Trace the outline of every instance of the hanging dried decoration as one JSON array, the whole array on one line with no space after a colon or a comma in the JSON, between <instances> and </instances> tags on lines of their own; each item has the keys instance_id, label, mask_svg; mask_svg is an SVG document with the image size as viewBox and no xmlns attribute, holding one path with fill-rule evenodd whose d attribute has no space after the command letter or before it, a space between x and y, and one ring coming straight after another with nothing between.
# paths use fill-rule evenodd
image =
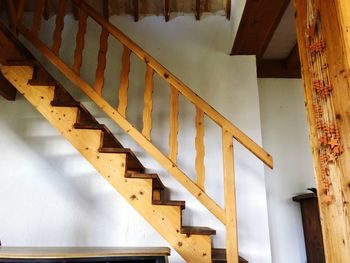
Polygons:
<instances>
[{"instance_id":1,"label":"hanging dried decoration","mask_svg":"<svg viewBox=\"0 0 350 263\"><path fill-rule=\"evenodd\" d=\"M340 142L340 136L338 128L336 124L336 118L333 101L333 87L329 80L330 80L326 53L327 51L327 44L323 37L320 14L315 5L315 0L308 0L307 13L308 18L306 34L308 55L308 65L312 78L312 84L313 88L312 92L313 98L313 104L315 115L315 121L317 129L317 134L319 142L319 160L321 169L322 181L322 189L325 195L321 195L326 203L332 202L332 186L330 174L330 171L344 150Z\"/></svg>"}]
</instances>

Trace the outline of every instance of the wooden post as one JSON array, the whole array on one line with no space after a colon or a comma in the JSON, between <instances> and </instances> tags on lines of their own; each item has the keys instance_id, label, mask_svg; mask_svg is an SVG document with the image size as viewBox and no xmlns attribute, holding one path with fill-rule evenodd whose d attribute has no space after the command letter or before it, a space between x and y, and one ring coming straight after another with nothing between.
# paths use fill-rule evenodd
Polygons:
<instances>
[{"instance_id":1,"label":"wooden post","mask_svg":"<svg viewBox=\"0 0 350 263\"><path fill-rule=\"evenodd\" d=\"M314 5L319 12L320 23L322 28L322 34L325 45L326 63L324 64L329 73L329 79L332 89L332 93L327 101L331 106L322 113L329 118L334 119L340 137L339 144L343 151L335 161L326 158L327 168L326 174L330 184L325 184L322 160L320 152L324 146L319 137L319 128L317 122L317 111L314 105L313 90L315 89L312 72L309 66L307 42L306 36L307 14L307 0L295 0L299 51L301 62L305 96L305 103L307 111L311 145L318 191L320 212L326 260L328 263L339 262L348 262L350 257L350 175L350 120L349 116L350 108L350 83L349 79L350 67L350 61L349 57L350 51L350 39L348 29L350 14L348 1L336 0L315 0Z\"/></svg>"},{"instance_id":2,"label":"wooden post","mask_svg":"<svg viewBox=\"0 0 350 263\"><path fill-rule=\"evenodd\" d=\"M223 128L222 133L222 148L223 156L224 178L224 192L225 204L226 226L226 254L228 263L239 263L238 246L237 221L236 216L236 205L235 184L234 165L233 142L233 135L227 130Z\"/></svg>"}]
</instances>

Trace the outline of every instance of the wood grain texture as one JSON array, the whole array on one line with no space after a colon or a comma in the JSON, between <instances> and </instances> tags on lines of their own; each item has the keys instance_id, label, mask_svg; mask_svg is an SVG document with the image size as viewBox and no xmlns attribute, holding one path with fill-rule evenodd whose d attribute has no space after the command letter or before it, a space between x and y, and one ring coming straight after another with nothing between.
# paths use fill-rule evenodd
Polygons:
<instances>
[{"instance_id":1,"label":"wood grain texture","mask_svg":"<svg viewBox=\"0 0 350 263\"><path fill-rule=\"evenodd\" d=\"M195 140L196 154L195 164L196 170L196 183L204 192L205 190L205 168L204 159L205 155L204 136L204 113L201 109L197 108L196 109L196 118L195 122L196 130L196 136Z\"/></svg>"},{"instance_id":2,"label":"wood grain texture","mask_svg":"<svg viewBox=\"0 0 350 263\"><path fill-rule=\"evenodd\" d=\"M52 51L57 55L59 55L59 50L61 46L62 38L62 33L64 25L64 18L66 10L66 0L60 0L59 3L58 14L57 12L56 19L56 24L54 32L53 37Z\"/></svg>"},{"instance_id":3,"label":"wood grain texture","mask_svg":"<svg viewBox=\"0 0 350 263\"><path fill-rule=\"evenodd\" d=\"M122 57L122 67L120 75L119 97L119 102L118 111L124 118L126 117L126 113L128 102L128 91L129 83L130 63L130 59L131 51L128 47L124 46Z\"/></svg>"},{"instance_id":4,"label":"wood grain texture","mask_svg":"<svg viewBox=\"0 0 350 263\"><path fill-rule=\"evenodd\" d=\"M133 12L134 20L135 22L139 21L139 0L133 0Z\"/></svg>"},{"instance_id":5,"label":"wood grain texture","mask_svg":"<svg viewBox=\"0 0 350 263\"><path fill-rule=\"evenodd\" d=\"M6 99L10 101L15 101L16 97L17 91L13 85L5 78L4 77L0 71L0 95L4 97Z\"/></svg>"},{"instance_id":6,"label":"wood grain texture","mask_svg":"<svg viewBox=\"0 0 350 263\"><path fill-rule=\"evenodd\" d=\"M165 20L167 23L170 19L170 0L164 0L164 14Z\"/></svg>"},{"instance_id":7,"label":"wood grain texture","mask_svg":"<svg viewBox=\"0 0 350 263\"><path fill-rule=\"evenodd\" d=\"M12 67L6 66L2 68L3 75L12 83L16 85L19 90L32 105L64 136L94 167L125 199L126 201L138 211L187 262L194 263L211 263L211 237L204 235L193 235L189 236L181 233L181 208L178 206L162 205L160 206L152 205L152 178L148 179L134 179L125 177L126 170L125 165L126 158L125 154L118 154L100 153L98 149L100 145L101 134L101 130L82 130L73 128L77 114L77 108L73 107L54 107L50 105L54 95L54 87L50 86L36 86L35 89L28 85L28 81L31 77L32 73L31 67ZM90 88L91 93L103 100L94 90ZM50 49L46 50L54 55ZM67 67L66 69L76 74ZM110 109L117 113L111 106Z\"/></svg>"},{"instance_id":8,"label":"wood grain texture","mask_svg":"<svg viewBox=\"0 0 350 263\"><path fill-rule=\"evenodd\" d=\"M108 47L108 42L109 32L105 29L103 27L101 32L100 39L100 47L98 55L98 62L97 66L96 73L95 87L94 87L98 94L102 95L102 93L104 82L104 74L106 67L106 59ZM107 0L103 0L102 4L103 14L104 18L108 20L109 18L109 1Z\"/></svg>"},{"instance_id":9,"label":"wood grain texture","mask_svg":"<svg viewBox=\"0 0 350 263\"><path fill-rule=\"evenodd\" d=\"M193 92L190 88L177 78L156 60L146 52L117 28L108 22L101 16L89 5L85 2L81 2L76 0L73 0L79 7L84 9L95 21L105 28L122 44L130 49L137 56L142 60L144 60L149 66L153 68L155 72L171 85L175 87L178 91L197 107L198 107L210 118L221 127L224 127L229 130L231 134L233 134L234 138L244 146L268 166L272 169L273 165L272 156L266 152L263 148L256 143L233 124L218 112L199 96Z\"/></svg>"},{"instance_id":10,"label":"wood grain texture","mask_svg":"<svg viewBox=\"0 0 350 263\"><path fill-rule=\"evenodd\" d=\"M87 14L82 10L80 10L79 14L79 18L78 31L76 37L76 45L74 55L74 62L72 67L73 71L79 75L80 75L80 69L82 64L83 56L84 43L87 26Z\"/></svg>"},{"instance_id":11,"label":"wood grain texture","mask_svg":"<svg viewBox=\"0 0 350 263\"><path fill-rule=\"evenodd\" d=\"M108 41L109 33L107 30L103 29L102 30L100 37L100 47L98 55L98 62L96 72L96 77L95 84L94 88L99 95L102 95L102 91L104 83L104 74L106 66L106 55L108 48Z\"/></svg>"},{"instance_id":12,"label":"wood grain texture","mask_svg":"<svg viewBox=\"0 0 350 263\"><path fill-rule=\"evenodd\" d=\"M27 0L18 0L17 11L17 19L16 24L20 22L22 18L24 12L26 1Z\"/></svg>"},{"instance_id":13,"label":"wood grain texture","mask_svg":"<svg viewBox=\"0 0 350 263\"><path fill-rule=\"evenodd\" d=\"M8 12L8 19L11 30L13 30L14 32L16 25L17 21L17 17L16 8L13 0L6 0L7 14Z\"/></svg>"},{"instance_id":14,"label":"wood grain texture","mask_svg":"<svg viewBox=\"0 0 350 263\"><path fill-rule=\"evenodd\" d=\"M150 142L151 140L152 121L153 101L154 80L153 79L154 71L151 67L147 66L145 80L144 102L143 119L143 128L142 133Z\"/></svg>"},{"instance_id":15,"label":"wood grain texture","mask_svg":"<svg viewBox=\"0 0 350 263\"><path fill-rule=\"evenodd\" d=\"M212 213L223 223L225 224L226 218L223 209L211 198L203 191L183 172L169 159L156 147L148 140L135 128L117 111L105 100L100 96L83 80L37 38L33 36L29 30L20 22L18 29L24 37L28 39L49 61L88 96L100 108L128 134L171 174Z\"/></svg>"},{"instance_id":16,"label":"wood grain texture","mask_svg":"<svg viewBox=\"0 0 350 263\"><path fill-rule=\"evenodd\" d=\"M32 27L32 33L37 36L40 30L41 24L41 20L42 18L46 0L37 0L36 3L35 11L34 11Z\"/></svg>"},{"instance_id":17,"label":"wood grain texture","mask_svg":"<svg viewBox=\"0 0 350 263\"><path fill-rule=\"evenodd\" d=\"M232 136L228 130L222 129L222 150L223 156L224 178L224 193L225 203L226 225L226 252L227 262L237 263L239 262L238 247L237 219L236 202L235 178L234 169L233 141Z\"/></svg>"},{"instance_id":18,"label":"wood grain texture","mask_svg":"<svg viewBox=\"0 0 350 263\"><path fill-rule=\"evenodd\" d=\"M231 0L226 0L226 17L229 21L231 17Z\"/></svg>"},{"instance_id":19,"label":"wood grain texture","mask_svg":"<svg viewBox=\"0 0 350 263\"><path fill-rule=\"evenodd\" d=\"M319 213L318 202L316 194L304 194L300 196L293 197L293 201L300 202L302 218L303 226L304 237L306 250L307 260L308 263L326 263L324 253L324 249L323 242L321 225Z\"/></svg>"},{"instance_id":20,"label":"wood grain texture","mask_svg":"<svg viewBox=\"0 0 350 263\"><path fill-rule=\"evenodd\" d=\"M345 56L349 62L347 62L350 66L350 14L350 2L348 1L336 0L335 2L337 10L338 19L340 24L340 26L342 33L341 35L343 39L343 41L345 45L345 49L344 51L346 55Z\"/></svg>"},{"instance_id":21,"label":"wood grain texture","mask_svg":"<svg viewBox=\"0 0 350 263\"><path fill-rule=\"evenodd\" d=\"M350 179L348 171L350 170L350 154L349 150L350 142L350 121L348 117L350 96L349 69L348 58L343 54L346 54L344 41L341 25L337 11L335 0L327 1L315 1L317 7L320 11L320 19L323 32L323 36L326 43L326 52L330 81L333 87L333 94L332 98L336 115L336 123L340 133L341 141L344 147L344 152L336 163L329 168L329 175L333 195L330 202L326 202L326 194L323 182L319 155L320 143L318 139L316 119L316 114L313 105L313 93L312 74L309 69L307 55L309 51L306 45L307 41L305 32L307 23L307 12L306 1L299 0L295 0L297 29L299 53L301 59L304 88L305 105L307 110L311 149L313 159L318 196L326 262L346 262L350 257L350 218L349 214L350 198Z\"/></svg>"},{"instance_id":22,"label":"wood grain texture","mask_svg":"<svg viewBox=\"0 0 350 263\"><path fill-rule=\"evenodd\" d=\"M196 20L200 20L201 12L201 0L194 0L196 1L195 14Z\"/></svg>"},{"instance_id":23,"label":"wood grain texture","mask_svg":"<svg viewBox=\"0 0 350 263\"><path fill-rule=\"evenodd\" d=\"M41 259L53 258L58 259L73 259L90 258L92 257L97 258L106 257L129 256L170 256L170 249L165 247L130 247L126 248L120 247L2 247L0 251L0 258L5 259L34 259L32 258Z\"/></svg>"},{"instance_id":24,"label":"wood grain texture","mask_svg":"<svg viewBox=\"0 0 350 263\"><path fill-rule=\"evenodd\" d=\"M178 147L178 140L177 136L178 136L179 125L178 121L179 109L179 93L177 89L173 87L171 87L170 104L170 124L169 145L169 159L175 164L177 163Z\"/></svg>"}]
</instances>

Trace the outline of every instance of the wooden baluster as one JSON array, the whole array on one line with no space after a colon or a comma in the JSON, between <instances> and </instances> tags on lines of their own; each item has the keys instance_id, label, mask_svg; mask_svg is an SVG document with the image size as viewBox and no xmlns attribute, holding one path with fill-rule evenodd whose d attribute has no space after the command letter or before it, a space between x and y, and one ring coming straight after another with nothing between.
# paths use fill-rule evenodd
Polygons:
<instances>
[{"instance_id":1,"label":"wooden baluster","mask_svg":"<svg viewBox=\"0 0 350 263\"><path fill-rule=\"evenodd\" d=\"M179 104L179 99L178 101L179 94L178 90L174 87L172 85L171 89L170 104L170 124L169 145L169 150L170 148L169 154L169 158L175 165L177 161L178 147L178 143L177 139L178 133L178 124Z\"/></svg>"},{"instance_id":2,"label":"wooden baluster","mask_svg":"<svg viewBox=\"0 0 350 263\"><path fill-rule=\"evenodd\" d=\"M164 11L165 21L168 22L170 18L170 5L169 1L171 0L165 0L164 7Z\"/></svg>"},{"instance_id":3,"label":"wooden baluster","mask_svg":"<svg viewBox=\"0 0 350 263\"><path fill-rule=\"evenodd\" d=\"M205 187L205 173L204 158L205 154L204 139L204 112L196 106L196 137L195 141L196 151L196 157L195 164L197 176L196 181L196 183L203 191Z\"/></svg>"},{"instance_id":4,"label":"wooden baluster","mask_svg":"<svg viewBox=\"0 0 350 263\"><path fill-rule=\"evenodd\" d=\"M15 29L14 29L16 34L18 34L17 29L17 24L21 22L24 11L26 1L24 0L18 0L17 9L16 19L15 24ZM9 0L12 1L14 0Z\"/></svg>"},{"instance_id":5,"label":"wooden baluster","mask_svg":"<svg viewBox=\"0 0 350 263\"><path fill-rule=\"evenodd\" d=\"M223 128L222 133L222 144L224 176L224 194L225 204L226 226L226 244L227 262L238 263L238 239L237 230L236 207L235 180L234 169L233 139L233 135L228 131Z\"/></svg>"},{"instance_id":6,"label":"wooden baluster","mask_svg":"<svg viewBox=\"0 0 350 263\"><path fill-rule=\"evenodd\" d=\"M108 30L103 27L102 26L102 31L100 37L100 47L98 55L98 63L96 71L96 79L94 88L96 92L100 95L102 95L102 91L104 83L104 74L106 66L106 55L108 47L108 40L109 34ZM104 16L108 21L109 17L108 1L104 0L103 3L103 14Z\"/></svg>"},{"instance_id":7,"label":"wooden baluster","mask_svg":"<svg viewBox=\"0 0 350 263\"><path fill-rule=\"evenodd\" d=\"M134 20L135 22L139 21L139 0L133 0L133 4Z\"/></svg>"},{"instance_id":8,"label":"wooden baluster","mask_svg":"<svg viewBox=\"0 0 350 263\"><path fill-rule=\"evenodd\" d=\"M145 81L144 103L143 120L143 128L142 133L150 142L151 140L152 119L153 102L153 98L152 98L154 86L153 75L154 75L154 71L148 64L147 67Z\"/></svg>"},{"instance_id":9,"label":"wooden baluster","mask_svg":"<svg viewBox=\"0 0 350 263\"><path fill-rule=\"evenodd\" d=\"M77 34L76 39L76 44L74 56L74 62L72 67L73 71L79 75L80 75L80 69L82 64L84 44L85 37L87 25L87 14L81 9L79 13L79 25Z\"/></svg>"},{"instance_id":10,"label":"wooden baluster","mask_svg":"<svg viewBox=\"0 0 350 263\"><path fill-rule=\"evenodd\" d=\"M230 20L231 14L231 0L226 0L226 17L229 21Z\"/></svg>"},{"instance_id":11,"label":"wooden baluster","mask_svg":"<svg viewBox=\"0 0 350 263\"><path fill-rule=\"evenodd\" d=\"M79 9L74 1L75 0L71 0L72 4L72 11L74 19L77 20L79 19L81 10L79 10Z\"/></svg>"},{"instance_id":12,"label":"wooden baluster","mask_svg":"<svg viewBox=\"0 0 350 263\"><path fill-rule=\"evenodd\" d=\"M118 111L125 119L126 115L126 111L128 102L128 93L129 81L130 63L130 59L131 51L128 47L124 46L124 48L122 58L122 67L120 77L121 80L119 90L119 102Z\"/></svg>"},{"instance_id":13,"label":"wooden baluster","mask_svg":"<svg viewBox=\"0 0 350 263\"><path fill-rule=\"evenodd\" d=\"M33 35L37 37L40 30L41 22L41 20L45 6L45 4L46 0L37 0L35 9L33 18L32 31Z\"/></svg>"},{"instance_id":14,"label":"wooden baluster","mask_svg":"<svg viewBox=\"0 0 350 263\"><path fill-rule=\"evenodd\" d=\"M196 0L196 4L195 11L196 15L195 13L196 20L200 20L201 10L201 0Z\"/></svg>"},{"instance_id":15,"label":"wooden baluster","mask_svg":"<svg viewBox=\"0 0 350 263\"><path fill-rule=\"evenodd\" d=\"M66 0L60 0L59 3L58 11L56 15L56 24L53 37L52 51L58 56L59 56L59 50L61 46L62 37L62 33L64 25L64 18L66 10Z\"/></svg>"},{"instance_id":16,"label":"wooden baluster","mask_svg":"<svg viewBox=\"0 0 350 263\"><path fill-rule=\"evenodd\" d=\"M7 4L8 18L9 24L12 31L15 31L16 27L17 19L16 8L13 0L7 0L6 3Z\"/></svg>"},{"instance_id":17,"label":"wooden baluster","mask_svg":"<svg viewBox=\"0 0 350 263\"><path fill-rule=\"evenodd\" d=\"M46 21L49 20L50 16L50 10L48 2L48 0L45 2L44 13L43 11L43 16Z\"/></svg>"}]
</instances>

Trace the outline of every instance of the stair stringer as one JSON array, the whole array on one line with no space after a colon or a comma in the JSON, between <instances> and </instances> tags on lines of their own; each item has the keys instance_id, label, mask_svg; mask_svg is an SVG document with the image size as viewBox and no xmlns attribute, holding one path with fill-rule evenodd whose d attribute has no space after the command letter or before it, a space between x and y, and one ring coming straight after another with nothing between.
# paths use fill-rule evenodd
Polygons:
<instances>
[{"instance_id":1,"label":"stair stringer","mask_svg":"<svg viewBox=\"0 0 350 263\"><path fill-rule=\"evenodd\" d=\"M181 209L179 206L157 205L152 205L152 179L131 179L125 177L126 171L126 154L99 153L100 142L102 134L101 130L77 129L72 128L76 121L78 111L76 107L55 107L50 104L53 99L55 86L32 86L27 83L32 77L34 69L30 66L3 66L1 69L2 73L31 104L84 156L105 179L146 219L175 250L188 262L198 263L211 262L211 236L207 235L191 235L181 234Z\"/></svg>"}]
</instances>

